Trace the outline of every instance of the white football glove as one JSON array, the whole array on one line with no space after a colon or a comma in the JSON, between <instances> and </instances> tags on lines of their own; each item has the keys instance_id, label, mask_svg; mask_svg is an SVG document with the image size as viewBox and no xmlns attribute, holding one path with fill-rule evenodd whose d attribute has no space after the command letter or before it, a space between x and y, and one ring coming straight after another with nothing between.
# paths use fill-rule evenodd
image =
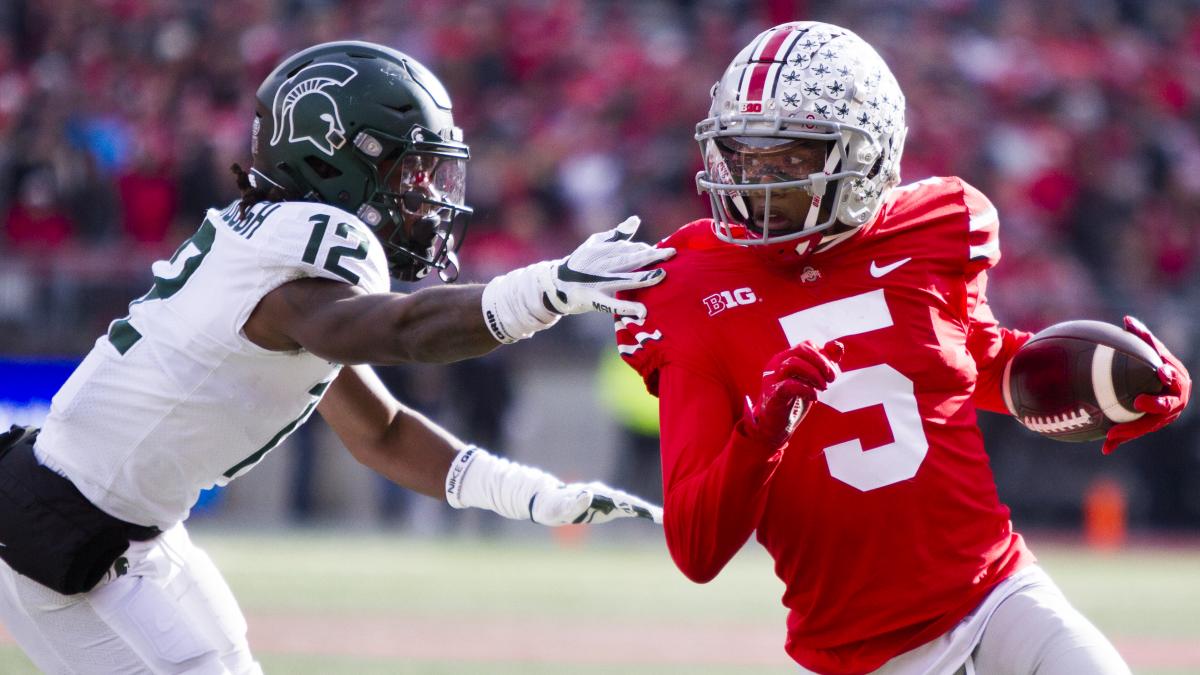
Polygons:
<instances>
[{"instance_id":1,"label":"white football glove","mask_svg":"<svg viewBox=\"0 0 1200 675\"><path fill-rule=\"evenodd\" d=\"M597 482L566 484L547 472L494 456L479 448L471 446L461 451L452 464L446 480L446 499L451 506L458 509L470 507L489 509L509 519L527 520L551 527L584 523L598 524L621 518L640 518L662 523L662 509L628 493Z\"/></svg>"},{"instance_id":2,"label":"white football glove","mask_svg":"<svg viewBox=\"0 0 1200 675\"><path fill-rule=\"evenodd\" d=\"M533 498L530 518L537 523L550 526L557 526L569 524L599 524L620 518L635 517L662 524L662 509L636 496L598 482L583 483L559 484L555 487L539 491Z\"/></svg>"},{"instance_id":3,"label":"white football glove","mask_svg":"<svg viewBox=\"0 0 1200 675\"><path fill-rule=\"evenodd\" d=\"M482 305L486 324L498 341L508 343L529 337L538 331L553 326L562 315L596 311L643 319L646 311L642 303L615 299L615 292L655 285L666 276L662 269L632 271L671 257L676 252L671 248L659 248L631 241L641 221L634 215L608 231L593 234L565 259L535 263L493 279L484 289Z\"/></svg>"},{"instance_id":4,"label":"white football glove","mask_svg":"<svg viewBox=\"0 0 1200 675\"><path fill-rule=\"evenodd\" d=\"M659 248L631 241L641 222L637 216L632 216L608 231L593 234L566 258L556 262L548 279L549 287L544 284L545 301L558 314L575 314L593 310L641 319L645 316L646 309L641 303L618 300L614 297L615 292L649 286L658 283L666 274L661 268L647 271L632 271L669 258L676 252L670 248Z\"/></svg>"}]
</instances>

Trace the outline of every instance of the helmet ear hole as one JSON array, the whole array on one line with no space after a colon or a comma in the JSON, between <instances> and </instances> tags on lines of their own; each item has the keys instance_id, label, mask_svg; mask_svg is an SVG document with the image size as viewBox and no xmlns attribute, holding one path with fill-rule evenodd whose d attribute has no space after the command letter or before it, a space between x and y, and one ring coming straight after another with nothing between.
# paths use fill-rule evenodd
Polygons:
<instances>
[{"instance_id":1,"label":"helmet ear hole","mask_svg":"<svg viewBox=\"0 0 1200 675\"><path fill-rule=\"evenodd\" d=\"M324 179L336 178L342 175L342 171L325 161L317 157L309 155L304 158L305 163L319 176Z\"/></svg>"}]
</instances>

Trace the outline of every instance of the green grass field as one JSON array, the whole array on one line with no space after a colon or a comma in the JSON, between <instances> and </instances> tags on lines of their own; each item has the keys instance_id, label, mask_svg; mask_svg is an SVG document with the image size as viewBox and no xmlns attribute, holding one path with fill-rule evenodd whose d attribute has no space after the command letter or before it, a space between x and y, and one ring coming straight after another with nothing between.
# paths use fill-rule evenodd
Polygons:
<instances>
[{"instance_id":1,"label":"green grass field","mask_svg":"<svg viewBox=\"0 0 1200 675\"><path fill-rule=\"evenodd\" d=\"M755 546L743 551L715 582L701 587L686 581L672 566L664 550L651 540L619 545L609 539L564 545L545 539L487 541L425 540L386 536L313 533L220 535L202 530L193 536L221 566L250 622L250 641L267 673L452 673L527 674L620 672L624 675L759 673L794 673L782 651L784 610L777 604L782 585L772 575L769 559ZM1073 602L1114 639L1137 673L1160 675L1200 672L1200 653L1187 645L1200 642L1200 550L1137 549L1105 555L1033 541L1036 553ZM0 645L0 673L35 672L14 645Z\"/></svg>"}]
</instances>

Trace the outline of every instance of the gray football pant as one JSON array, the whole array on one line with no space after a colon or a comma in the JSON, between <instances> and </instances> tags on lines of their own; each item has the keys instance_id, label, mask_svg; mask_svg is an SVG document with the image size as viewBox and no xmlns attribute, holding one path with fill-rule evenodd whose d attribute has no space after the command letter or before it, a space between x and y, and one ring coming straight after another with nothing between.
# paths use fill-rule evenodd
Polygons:
<instances>
[{"instance_id":1,"label":"gray football pant","mask_svg":"<svg viewBox=\"0 0 1200 675\"><path fill-rule=\"evenodd\" d=\"M958 672L962 675L1129 675L1130 669L1108 639L1085 617L1068 602L1056 586L1038 586L1020 591L1005 599L993 613L969 662Z\"/></svg>"}]
</instances>

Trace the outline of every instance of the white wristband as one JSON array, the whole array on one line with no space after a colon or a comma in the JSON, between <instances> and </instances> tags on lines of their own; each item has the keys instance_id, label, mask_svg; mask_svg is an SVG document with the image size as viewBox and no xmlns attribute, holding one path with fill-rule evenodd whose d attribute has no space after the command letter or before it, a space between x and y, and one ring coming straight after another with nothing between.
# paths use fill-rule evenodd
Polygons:
<instances>
[{"instance_id":1,"label":"white wristband","mask_svg":"<svg viewBox=\"0 0 1200 675\"><path fill-rule=\"evenodd\" d=\"M548 308L543 301L544 292L553 292L552 273L557 261L544 261L506 273L493 279L485 286L482 297L482 307L485 323L496 340L504 344L508 344L530 337L536 332L553 326L562 316Z\"/></svg>"},{"instance_id":2,"label":"white wristband","mask_svg":"<svg viewBox=\"0 0 1200 675\"><path fill-rule=\"evenodd\" d=\"M478 447L468 446L455 457L446 479L446 500L453 508L460 509L471 507L487 509L507 518L522 520L531 519L531 506L534 496L540 491L558 487L562 483L557 478L539 469L522 465L493 455Z\"/></svg>"}]
</instances>

